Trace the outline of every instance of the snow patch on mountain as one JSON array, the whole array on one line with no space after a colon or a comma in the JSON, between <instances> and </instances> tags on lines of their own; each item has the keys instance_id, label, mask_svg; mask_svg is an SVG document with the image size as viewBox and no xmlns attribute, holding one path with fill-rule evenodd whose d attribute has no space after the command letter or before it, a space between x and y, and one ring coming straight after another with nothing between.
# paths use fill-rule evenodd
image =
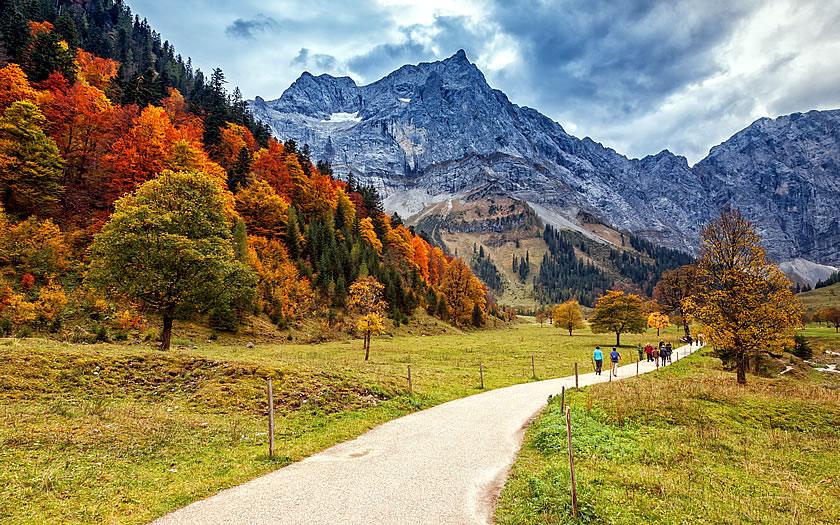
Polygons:
<instances>
[{"instance_id":1,"label":"snow patch on mountain","mask_svg":"<svg viewBox=\"0 0 840 525\"><path fill-rule=\"evenodd\" d=\"M328 119L321 121L324 122L333 122L337 123L344 122L361 122L362 118L358 116L358 111L352 113L346 112L338 112L332 113Z\"/></svg>"}]
</instances>

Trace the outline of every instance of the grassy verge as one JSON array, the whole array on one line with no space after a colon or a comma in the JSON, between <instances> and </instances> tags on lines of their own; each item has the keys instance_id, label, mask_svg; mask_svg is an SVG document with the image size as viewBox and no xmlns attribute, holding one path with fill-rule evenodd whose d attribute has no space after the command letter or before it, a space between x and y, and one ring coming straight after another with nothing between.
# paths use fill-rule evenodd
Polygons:
<instances>
[{"instance_id":1,"label":"grassy verge","mask_svg":"<svg viewBox=\"0 0 840 525\"><path fill-rule=\"evenodd\" d=\"M566 396L572 408L576 477L581 515L579 522L571 519L565 419L556 398L526 433L525 444L502 493L495 518L500 523L840 523L840 478L836 461L840 438L840 375L802 370L797 379L784 376L777 379L750 378L747 387L737 387L732 374L721 370L721 362L703 351L662 370L638 378L590 387Z\"/></svg>"},{"instance_id":2,"label":"grassy verge","mask_svg":"<svg viewBox=\"0 0 840 525\"><path fill-rule=\"evenodd\" d=\"M582 331L571 337L554 327L522 325L515 328L430 336L414 335L375 338L369 362L364 362L360 341L333 342L315 345L259 345L248 349L244 343L219 344L182 340L174 351L164 353L147 346L106 344L76 345L39 340L0 341L0 523L143 523L169 511L352 438L381 423L422 408L479 392L478 362L483 363L486 388L496 388L532 380L531 358L533 354L538 379L570 375L577 361L585 372L594 345L608 346L613 337ZM278 459L267 459L265 377L274 377ZM415 398L407 396L406 365L412 364ZM627 345L655 339L655 335L624 336ZM664 338L674 340L680 335L674 328Z\"/></svg>"}]
</instances>

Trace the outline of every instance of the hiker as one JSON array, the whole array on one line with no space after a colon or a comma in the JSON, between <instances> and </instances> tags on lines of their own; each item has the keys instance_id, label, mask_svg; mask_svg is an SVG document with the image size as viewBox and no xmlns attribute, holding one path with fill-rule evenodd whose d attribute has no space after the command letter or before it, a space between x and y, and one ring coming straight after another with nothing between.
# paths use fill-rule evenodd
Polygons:
<instances>
[{"instance_id":1,"label":"hiker","mask_svg":"<svg viewBox=\"0 0 840 525\"><path fill-rule=\"evenodd\" d=\"M612 375L617 377L618 364L621 357L620 353L619 353L614 346L610 353L612 369Z\"/></svg>"},{"instance_id":2,"label":"hiker","mask_svg":"<svg viewBox=\"0 0 840 525\"><path fill-rule=\"evenodd\" d=\"M593 356L595 363L595 371L596 375L601 375L601 372L603 360L603 356L599 346L596 346Z\"/></svg>"},{"instance_id":3,"label":"hiker","mask_svg":"<svg viewBox=\"0 0 840 525\"><path fill-rule=\"evenodd\" d=\"M666 357L668 364L672 363L671 362L672 350L672 346L670 342L668 342L665 347Z\"/></svg>"},{"instance_id":4,"label":"hiker","mask_svg":"<svg viewBox=\"0 0 840 525\"><path fill-rule=\"evenodd\" d=\"M653 361L655 362L657 368L658 370L659 364L659 359L660 353L659 348L654 348L652 352Z\"/></svg>"},{"instance_id":5,"label":"hiker","mask_svg":"<svg viewBox=\"0 0 840 525\"><path fill-rule=\"evenodd\" d=\"M638 360L641 361L643 357L644 351L643 347L642 346L640 342L637 347L638 355Z\"/></svg>"},{"instance_id":6,"label":"hiker","mask_svg":"<svg viewBox=\"0 0 840 525\"><path fill-rule=\"evenodd\" d=\"M645 353L647 358L647 362L653 361L652 357L653 351L654 350L651 344L649 343L648 343L645 348Z\"/></svg>"},{"instance_id":7,"label":"hiker","mask_svg":"<svg viewBox=\"0 0 840 525\"><path fill-rule=\"evenodd\" d=\"M690 349L693 343L691 335L687 335L687 342Z\"/></svg>"}]
</instances>

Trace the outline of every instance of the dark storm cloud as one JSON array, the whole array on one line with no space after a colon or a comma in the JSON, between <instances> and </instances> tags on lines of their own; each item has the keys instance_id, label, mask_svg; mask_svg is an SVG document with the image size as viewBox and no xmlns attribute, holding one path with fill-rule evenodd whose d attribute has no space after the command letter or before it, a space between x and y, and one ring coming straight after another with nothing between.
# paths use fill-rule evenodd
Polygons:
<instances>
[{"instance_id":1,"label":"dark storm cloud","mask_svg":"<svg viewBox=\"0 0 840 525\"><path fill-rule=\"evenodd\" d=\"M676 3L635 0L618 2L595 0L584 3L546 3L534 1L497 4L492 17L503 30L519 42L523 68L527 83L540 94L540 102L559 110L558 104L580 103L597 104L623 116L630 116L649 110L669 94L721 71L713 50L731 36L736 25L750 10L750 2L690 2Z\"/></svg>"},{"instance_id":2,"label":"dark storm cloud","mask_svg":"<svg viewBox=\"0 0 840 525\"><path fill-rule=\"evenodd\" d=\"M417 27L405 27L400 29L405 36L405 40L397 44L388 43L377 45L366 53L354 56L348 59L347 63L351 70L369 79L379 78L399 67L406 64L413 64L436 59L434 53L416 40L411 36L412 30Z\"/></svg>"},{"instance_id":3,"label":"dark storm cloud","mask_svg":"<svg viewBox=\"0 0 840 525\"><path fill-rule=\"evenodd\" d=\"M430 26L422 26L416 25L399 27L404 39L398 44L387 43L376 46L367 52L350 58L347 63L351 70L370 80L375 80L406 64L414 64L447 58L460 49L464 49L470 59L474 60L477 55L476 50L487 35L486 31L479 34L468 28L468 17L454 17L437 15ZM422 43L417 35L429 30L433 35L428 42Z\"/></svg>"},{"instance_id":4,"label":"dark storm cloud","mask_svg":"<svg viewBox=\"0 0 840 525\"><path fill-rule=\"evenodd\" d=\"M322 71L332 71L337 67L338 63L336 58L327 54L311 54L308 48L301 48L295 58L291 61L290 65L295 67L304 68L304 69L309 68L314 69L319 72Z\"/></svg>"},{"instance_id":5,"label":"dark storm cloud","mask_svg":"<svg viewBox=\"0 0 840 525\"><path fill-rule=\"evenodd\" d=\"M258 33L273 32L280 29L280 24L272 17L259 14L250 19L246 19L238 18L225 28L225 33L230 37L245 39L254 39Z\"/></svg>"},{"instance_id":6,"label":"dark storm cloud","mask_svg":"<svg viewBox=\"0 0 840 525\"><path fill-rule=\"evenodd\" d=\"M819 0L549 0L404 0L344 2L320 1L302 5L294 0L218 2L203 0L131 0L132 7L198 67L223 67L231 83L240 85L247 96L276 97L304 71L352 76L359 84L372 82L407 64L444 59L462 48L483 72L492 87L502 90L517 104L531 106L561 123L572 134L591 137L629 156L644 156L667 148L697 161L713 146L760 117L840 106L840 63L833 58L840 54L840 2Z\"/></svg>"}]
</instances>

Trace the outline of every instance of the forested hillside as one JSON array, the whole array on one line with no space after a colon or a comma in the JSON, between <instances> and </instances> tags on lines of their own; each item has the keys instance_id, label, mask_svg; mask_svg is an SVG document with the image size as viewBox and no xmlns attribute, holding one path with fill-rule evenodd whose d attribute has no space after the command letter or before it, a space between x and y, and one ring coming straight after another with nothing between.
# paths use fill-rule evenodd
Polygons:
<instances>
[{"instance_id":1,"label":"forested hillside","mask_svg":"<svg viewBox=\"0 0 840 525\"><path fill-rule=\"evenodd\" d=\"M486 291L461 260L452 258L384 213L376 190L336 179L329 164L310 162L308 147L277 140L249 113L237 89L229 93L219 68L207 77L120 2L100 1L4 1L0 10L0 227L0 332L44 330L75 338L118 336L143 327L150 310L141 293L116 295L111 288L86 277L95 258L106 251L89 249L98 237L100 246L110 238L99 233L113 220L114 209L142 209L139 191L151 181L164 184L172 173L185 173L215 181L224 202L225 235L237 260L257 278L247 288L224 302L195 304L191 315L209 314L209 321L216 330L235 330L245 316L265 316L282 329L307 317L318 317L326 329L351 327L345 315L350 287L359 277L371 276L382 285L383 309L398 324L422 305L431 313L458 325L483 322L487 309ZM154 242L182 242L164 227Z\"/></svg>"}]
</instances>

